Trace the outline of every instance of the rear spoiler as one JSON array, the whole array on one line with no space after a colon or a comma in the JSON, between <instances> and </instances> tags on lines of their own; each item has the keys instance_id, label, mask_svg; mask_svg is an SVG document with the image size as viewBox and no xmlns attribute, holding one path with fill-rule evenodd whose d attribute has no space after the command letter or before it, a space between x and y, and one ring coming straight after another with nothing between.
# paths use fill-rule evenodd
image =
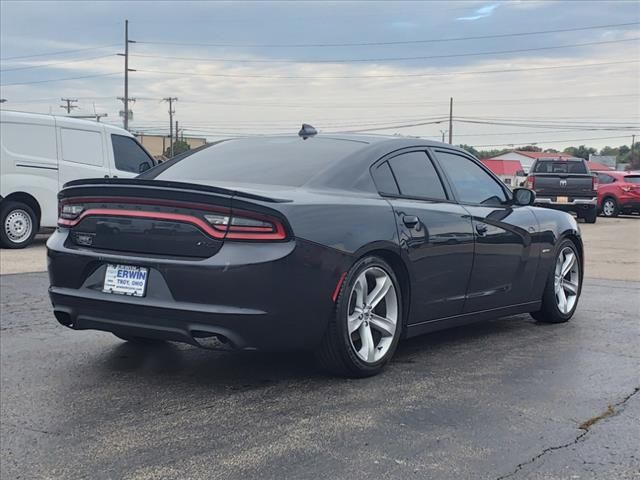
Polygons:
<instances>
[{"instance_id":1,"label":"rear spoiler","mask_svg":"<svg viewBox=\"0 0 640 480\"><path fill-rule=\"evenodd\" d=\"M272 197L263 196L225 188L191 183L156 180L151 180L132 178L92 178L88 179L74 180L66 183L59 194L59 198L63 198L68 191L76 188L118 186L133 186L151 190L158 189L210 193L238 197L270 203L284 203L291 202L291 200Z\"/></svg>"}]
</instances>

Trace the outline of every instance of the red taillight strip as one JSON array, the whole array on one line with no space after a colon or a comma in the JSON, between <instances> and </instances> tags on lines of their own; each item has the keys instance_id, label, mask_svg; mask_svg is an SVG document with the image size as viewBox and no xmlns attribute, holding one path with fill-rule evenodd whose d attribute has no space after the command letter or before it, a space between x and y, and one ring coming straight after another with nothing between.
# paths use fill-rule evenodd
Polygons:
<instances>
[{"instance_id":1,"label":"red taillight strip","mask_svg":"<svg viewBox=\"0 0 640 480\"><path fill-rule=\"evenodd\" d=\"M89 216L106 216L136 218L145 218L159 220L177 221L194 225L212 237L217 239L221 239L225 238L239 240L284 240L286 237L286 233L282 224L278 221L269 219L268 221L272 222L275 228L275 232L265 232L257 227L237 227L231 226L226 230L218 230L200 218L190 215L166 212L155 212L132 210L110 209L87 209L77 218L72 220L60 218L58 220L58 225L71 228L75 226L85 218Z\"/></svg>"},{"instance_id":2,"label":"red taillight strip","mask_svg":"<svg viewBox=\"0 0 640 480\"><path fill-rule=\"evenodd\" d=\"M225 236L223 232L217 230L203 220L197 217L189 215L165 212L154 212L130 210L110 209L90 209L85 211L76 219L70 220L60 218L57 224L68 227L72 227L76 225L85 218L89 216L107 216L137 218L145 218L159 220L165 220L176 221L184 223L189 223L196 226L212 237L221 239Z\"/></svg>"},{"instance_id":3,"label":"red taillight strip","mask_svg":"<svg viewBox=\"0 0 640 480\"><path fill-rule=\"evenodd\" d=\"M160 200L135 197L75 197L61 200L60 204L80 204L103 203L113 203L141 205L153 205L171 207L193 209L218 212L229 212L231 207L215 206L207 204L170 200Z\"/></svg>"}]
</instances>

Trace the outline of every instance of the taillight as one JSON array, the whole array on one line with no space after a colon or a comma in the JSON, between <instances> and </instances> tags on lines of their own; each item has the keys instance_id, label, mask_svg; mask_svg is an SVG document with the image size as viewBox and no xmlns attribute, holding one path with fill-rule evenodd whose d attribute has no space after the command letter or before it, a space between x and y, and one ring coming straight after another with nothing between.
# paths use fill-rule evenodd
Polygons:
<instances>
[{"instance_id":1,"label":"taillight","mask_svg":"<svg viewBox=\"0 0 640 480\"><path fill-rule=\"evenodd\" d=\"M532 189L534 189L535 185L535 177L531 175L527 177L526 182L527 188Z\"/></svg>"},{"instance_id":2,"label":"taillight","mask_svg":"<svg viewBox=\"0 0 640 480\"><path fill-rule=\"evenodd\" d=\"M59 210L60 210L59 215L60 218L68 220L73 220L77 218L84 210L84 206L75 204L61 204Z\"/></svg>"},{"instance_id":3,"label":"taillight","mask_svg":"<svg viewBox=\"0 0 640 480\"><path fill-rule=\"evenodd\" d=\"M226 233L226 239L237 240L282 240L286 238L286 233L283 224L277 219L272 217L251 212L235 212L231 215L219 214L206 214L205 218L214 228L222 233Z\"/></svg>"},{"instance_id":4,"label":"taillight","mask_svg":"<svg viewBox=\"0 0 640 480\"><path fill-rule=\"evenodd\" d=\"M598 191L599 185L599 180L597 176L593 176L592 179L592 188L594 191Z\"/></svg>"},{"instance_id":5,"label":"taillight","mask_svg":"<svg viewBox=\"0 0 640 480\"><path fill-rule=\"evenodd\" d=\"M114 197L112 198L88 198L64 200L59 205L58 227L72 228L81 222L87 216L106 216L153 219L163 221L176 221L194 225L212 237L218 239L257 241L277 241L287 239L287 234L283 222L277 218L257 212L241 210L232 210L227 207L222 207L176 201ZM140 209L140 205L152 205L162 207L169 207L180 208L182 212L150 210ZM112 208L107 205L120 202L121 208ZM132 206L123 208L123 204Z\"/></svg>"}]
</instances>

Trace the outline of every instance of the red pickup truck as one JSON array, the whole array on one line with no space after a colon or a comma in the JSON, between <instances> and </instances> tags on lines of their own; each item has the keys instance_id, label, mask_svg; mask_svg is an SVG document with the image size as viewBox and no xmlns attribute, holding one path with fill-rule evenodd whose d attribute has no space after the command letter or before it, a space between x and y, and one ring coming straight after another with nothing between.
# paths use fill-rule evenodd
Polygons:
<instances>
[{"instance_id":1,"label":"red pickup truck","mask_svg":"<svg viewBox=\"0 0 640 480\"><path fill-rule=\"evenodd\" d=\"M627 213L640 212L640 172L630 172L611 171L607 172L598 172L597 175L599 180L598 201L598 206L602 215L606 217L615 217L621 213Z\"/></svg>"}]
</instances>

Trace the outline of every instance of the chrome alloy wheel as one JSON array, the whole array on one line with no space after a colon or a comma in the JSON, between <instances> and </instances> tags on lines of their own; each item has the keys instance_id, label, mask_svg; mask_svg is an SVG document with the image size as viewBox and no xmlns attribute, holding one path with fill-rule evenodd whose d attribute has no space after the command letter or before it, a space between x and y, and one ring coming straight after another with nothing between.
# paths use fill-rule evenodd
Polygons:
<instances>
[{"instance_id":1,"label":"chrome alloy wheel","mask_svg":"<svg viewBox=\"0 0 640 480\"><path fill-rule=\"evenodd\" d=\"M603 204L603 212L605 216L609 217L614 215L616 206L615 205L614 201L610 199L607 199Z\"/></svg>"},{"instance_id":2,"label":"chrome alloy wheel","mask_svg":"<svg viewBox=\"0 0 640 480\"><path fill-rule=\"evenodd\" d=\"M557 258L555 269L554 284L554 288L557 305L560 312L566 315L572 311L578 299L578 295L580 280L580 269L577 256L572 248L564 247Z\"/></svg>"},{"instance_id":3,"label":"chrome alloy wheel","mask_svg":"<svg viewBox=\"0 0 640 480\"><path fill-rule=\"evenodd\" d=\"M396 334L399 315L398 297L392 279L386 271L379 267L370 267L363 271L354 282L349 298L348 319L348 330L351 346L360 360L370 364L381 360L389 350Z\"/></svg>"},{"instance_id":4,"label":"chrome alloy wheel","mask_svg":"<svg viewBox=\"0 0 640 480\"><path fill-rule=\"evenodd\" d=\"M21 243L30 238L33 227L32 221L30 215L25 210L17 209L10 212L5 219L4 226L4 230L9 240L15 243Z\"/></svg>"}]
</instances>

